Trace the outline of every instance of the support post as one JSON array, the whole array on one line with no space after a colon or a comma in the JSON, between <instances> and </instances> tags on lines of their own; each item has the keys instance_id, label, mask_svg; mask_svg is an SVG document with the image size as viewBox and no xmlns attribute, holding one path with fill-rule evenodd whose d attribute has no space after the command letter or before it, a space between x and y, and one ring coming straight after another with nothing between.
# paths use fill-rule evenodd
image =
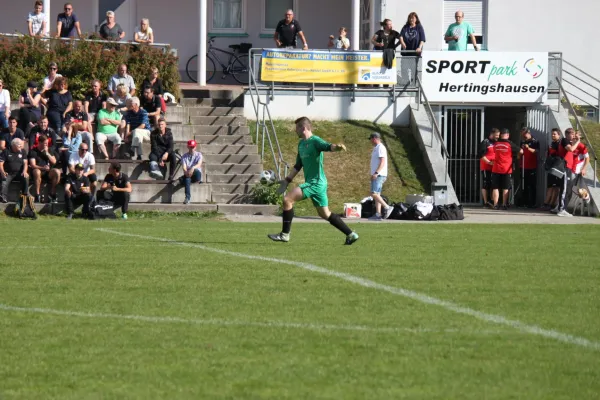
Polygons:
<instances>
[{"instance_id":1,"label":"support post","mask_svg":"<svg viewBox=\"0 0 600 400\"><path fill-rule=\"evenodd\" d=\"M361 0L352 0L351 16L352 22L351 36L352 40L351 46L353 50L359 50L360 48L360 17L360 12Z\"/></svg>"},{"instance_id":2,"label":"support post","mask_svg":"<svg viewBox=\"0 0 600 400\"><path fill-rule=\"evenodd\" d=\"M200 86L206 86L206 77L207 73L206 69L207 65L206 61L207 45L207 29L208 19L207 4L207 0L198 0L199 14L199 34L198 57L198 62L197 81Z\"/></svg>"},{"instance_id":3,"label":"support post","mask_svg":"<svg viewBox=\"0 0 600 400\"><path fill-rule=\"evenodd\" d=\"M50 12L50 0L43 0L43 13L45 14L46 18L46 27L45 36L49 36L51 31L50 28L51 19Z\"/></svg>"}]
</instances>

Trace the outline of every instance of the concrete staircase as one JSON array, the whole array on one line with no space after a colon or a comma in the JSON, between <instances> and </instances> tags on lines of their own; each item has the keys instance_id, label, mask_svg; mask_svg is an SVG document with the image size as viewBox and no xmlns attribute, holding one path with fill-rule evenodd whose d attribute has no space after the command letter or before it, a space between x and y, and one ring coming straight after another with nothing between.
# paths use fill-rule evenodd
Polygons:
<instances>
[{"instance_id":1,"label":"concrete staircase","mask_svg":"<svg viewBox=\"0 0 600 400\"><path fill-rule=\"evenodd\" d=\"M272 215L278 211L278 206L248 204L251 200L249 196L252 188L259 180L262 164L257 147L252 142L246 120L243 116L243 108L230 106L236 103L226 98L214 99L207 97L200 98L183 98L179 106L169 106L166 117L174 136L175 148L181 154L187 152L186 142L191 139L196 140L204 157L203 176L203 183L192 185L192 203L184 206L184 187L179 184L179 178L183 173L182 169L178 168L173 180L154 180L149 175L149 165L150 143L143 143L144 161L129 160L125 155L129 145L122 145L118 161L122 164L122 171L131 178L133 186L130 209L166 211L217 211L227 214L251 214ZM95 147L97 177L101 180L107 173L112 160L103 160ZM18 193L18 184L13 184L10 191L9 201L16 201ZM62 187L59 187L58 196L60 202L63 198ZM111 144L107 141L107 151L112 154ZM168 177L168 168L163 168L163 176Z\"/></svg>"}]
</instances>

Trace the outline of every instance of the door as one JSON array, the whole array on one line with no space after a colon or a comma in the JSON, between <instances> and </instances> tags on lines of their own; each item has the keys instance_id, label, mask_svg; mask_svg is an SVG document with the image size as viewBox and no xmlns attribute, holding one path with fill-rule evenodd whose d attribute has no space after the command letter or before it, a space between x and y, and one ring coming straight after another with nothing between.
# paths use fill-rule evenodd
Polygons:
<instances>
[{"instance_id":1,"label":"door","mask_svg":"<svg viewBox=\"0 0 600 400\"><path fill-rule=\"evenodd\" d=\"M444 118L443 131L445 144L449 154L448 165L448 172L459 202L463 204L471 205L480 204L481 200L481 187L479 167L479 160L477 153L479 144L484 138L484 121L485 113L483 107L455 107L445 106L444 111Z\"/></svg>"},{"instance_id":2,"label":"door","mask_svg":"<svg viewBox=\"0 0 600 400\"><path fill-rule=\"evenodd\" d=\"M360 49L367 50L371 47L370 40L374 33L374 0L360 0L360 35L359 39L360 45Z\"/></svg>"},{"instance_id":3,"label":"door","mask_svg":"<svg viewBox=\"0 0 600 400\"><path fill-rule=\"evenodd\" d=\"M538 204L543 204L545 196L546 180L547 176L545 171L544 164L547 157L547 150L551 140L551 136L548 128L549 110L549 106L537 105L536 106L528 107L526 111L527 117L527 125L531 131L532 136L540 142L540 150L538 154L537 181L536 199Z\"/></svg>"}]
</instances>

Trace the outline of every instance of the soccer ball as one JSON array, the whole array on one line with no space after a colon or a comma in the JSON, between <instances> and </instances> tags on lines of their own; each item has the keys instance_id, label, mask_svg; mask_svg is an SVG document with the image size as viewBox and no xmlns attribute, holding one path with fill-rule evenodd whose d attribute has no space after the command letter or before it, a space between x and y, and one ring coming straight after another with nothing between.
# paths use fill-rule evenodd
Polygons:
<instances>
[{"instance_id":1,"label":"soccer ball","mask_svg":"<svg viewBox=\"0 0 600 400\"><path fill-rule=\"evenodd\" d=\"M274 182L275 178L275 174L273 171L269 170L264 170L260 175L260 181L262 184L266 184Z\"/></svg>"}]
</instances>

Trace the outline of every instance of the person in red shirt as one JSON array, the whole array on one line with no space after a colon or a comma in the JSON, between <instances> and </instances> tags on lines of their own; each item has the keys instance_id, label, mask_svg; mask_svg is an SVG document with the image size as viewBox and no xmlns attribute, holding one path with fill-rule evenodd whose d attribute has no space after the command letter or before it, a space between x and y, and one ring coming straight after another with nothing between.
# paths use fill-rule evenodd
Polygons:
<instances>
[{"instance_id":1,"label":"person in red shirt","mask_svg":"<svg viewBox=\"0 0 600 400\"><path fill-rule=\"evenodd\" d=\"M523 150L509 140L510 134L509 129L503 129L498 140L494 145L494 151L495 157L492 168L492 196L494 209L498 209L499 191L502 190L502 206L505 211L508 207L508 196L511 185L511 175L513 171L513 159L523 153Z\"/></svg>"},{"instance_id":2,"label":"person in red shirt","mask_svg":"<svg viewBox=\"0 0 600 400\"><path fill-rule=\"evenodd\" d=\"M537 167L538 163L537 159L538 151L540 148L540 144L536 139L532 137L530 129L526 127L521 130L522 141L521 142L521 148L523 151L523 156L521 159L522 179L523 183L522 190L522 205L531 208L535 208L536 204L537 184Z\"/></svg>"},{"instance_id":3,"label":"person in red shirt","mask_svg":"<svg viewBox=\"0 0 600 400\"><path fill-rule=\"evenodd\" d=\"M545 203L542 207L542 210L549 211L557 206L560 189L563 180L549 173L547 175L547 187ZM557 128L553 128L551 133L552 143L549 145L547 157L549 158L554 157L558 157L559 144L562 137L561 131Z\"/></svg>"},{"instance_id":4,"label":"person in red shirt","mask_svg":"<svg viewBox=\"0 0 600 400\"><path fill-rule=\"evenodd\" d=\"M490 132L488 137L481 142L479 146L478 155L480 159L480 166L482 187L481 191L483 200L484 207L494 207L487 195L491 195L492 185L492 168L494 161L494 144L499 138L500 134L500 130L494 127Z\"/></svg>"},{"instance_id":5,"label":"person in red shirt","mask_svg":"<svg viewBox=\"0 0 600 400\"><path fill-rule=\"evenodd\" d=\"M558 216L565 217L573 216L567 211L567 207L571 198L573 183L573 173L574 163L573 150L579 145L579 141L576 138L575 132L573 128L568 128L565 132L565 136L559 143L558 155L565 160L565 171L560 188L559 199L558 206L553 210Z\"/></svg>"},{"instance_id":6,"label":"person in red shirt","mask_svg":"<svg viewBox=\"0 0 600 400\"><path fill-rule=\"evenodd\" d=\"M576 176L577 181L581 176L585 177L587 167L589 163L589 155L587 147L581 140L582 139L580 131L575 131L575 139L580 143L573 150L573 154L574 162L573 171Z\"/></svg>"}]
</instances>

